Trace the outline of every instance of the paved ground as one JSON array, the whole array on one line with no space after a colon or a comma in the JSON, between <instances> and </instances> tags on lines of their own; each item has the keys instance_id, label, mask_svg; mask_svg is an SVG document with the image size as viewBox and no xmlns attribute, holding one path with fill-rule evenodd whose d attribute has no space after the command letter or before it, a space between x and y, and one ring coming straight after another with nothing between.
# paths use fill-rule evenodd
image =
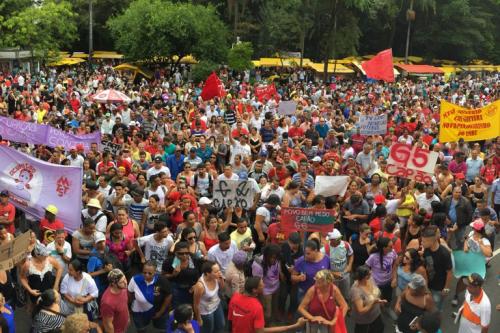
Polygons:
<instances>
[{"instance_id":1,"label":"paved ground","mask_svg":"<svg viewBox=\"0 0 500 333\"><path fill-rule=\"evenodd\" d=\"M500 250L497 250L495 255L491 262L491 266L487 271L486 281L484 287L486 292L489 297L492 304L492 319L490 327L490 333L496 333L500 332L500 312L495 310L496 305L500 303L500 285L499 287L500 280L497 280L497 277L500 273ZM451 306L451 296L449 296L444 305L442 320L442 329L443 333L454 333L458 331L458 325L453 322L452 313L457 309ZM24 309L17 309L15 315L17 332L29 332L30 326L30 318ZM386 322L384 333L391 333L395 332L393 322L389 318L384 316L385 324ZM348 321L348 331L353 332L352 323ZM500 237L497 237L496 248L500 249ZM132 326L128 331L130 333L136 332ZM150 332L156 332L152 328L147 331ZM454 287L455 280L453 284Z\"/></svg>"}]
</instances>

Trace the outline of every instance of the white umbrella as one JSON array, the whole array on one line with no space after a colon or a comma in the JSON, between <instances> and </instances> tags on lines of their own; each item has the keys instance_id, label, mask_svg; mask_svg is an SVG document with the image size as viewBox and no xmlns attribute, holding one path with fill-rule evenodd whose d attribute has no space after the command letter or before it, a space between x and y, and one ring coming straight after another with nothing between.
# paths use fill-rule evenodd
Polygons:
<instances>
[{"instance_id":1,"label":"white umbrella","mask_svg":"<svg viewBox=\"0 0 500 333\"><path fill-rule=\"evenodd\" d=\"M102 103L130 103L131 101L130 97L119 91L112 89L108 89L96 94L92 96L92 100L95 102Z\"/></svg>"}]
</instances>

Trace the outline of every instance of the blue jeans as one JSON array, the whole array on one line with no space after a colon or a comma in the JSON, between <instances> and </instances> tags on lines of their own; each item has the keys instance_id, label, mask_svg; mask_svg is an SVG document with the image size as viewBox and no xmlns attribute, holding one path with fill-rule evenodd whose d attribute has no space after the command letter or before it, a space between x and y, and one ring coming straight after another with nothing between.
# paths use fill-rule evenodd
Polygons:
<instances>
[{"instance_id":1,"label":"blue jeans","mask_svg":"<svg viewBox=\"0 0 500 333\"><path fill-rule=\"evenodd\" d=\"M224 313L222 308L222 304L220 303L215 311L207 315L201 315L203 323L201 329L201 333L215 333L222 332L225 326L225 322Z\"/></svg>"},{"instance_id":2,"label":"blue jeans","mask_svg":"<svg viewBox=\"0 0 500 333\"><path fill-rule=\"evenodd\" d=\"M431 290L432 297L436 306L437 309L441 311L442 310L443 302L443 298L442 291L432 290L431 288L430 292Z\"/></svg>"}]
</instances>

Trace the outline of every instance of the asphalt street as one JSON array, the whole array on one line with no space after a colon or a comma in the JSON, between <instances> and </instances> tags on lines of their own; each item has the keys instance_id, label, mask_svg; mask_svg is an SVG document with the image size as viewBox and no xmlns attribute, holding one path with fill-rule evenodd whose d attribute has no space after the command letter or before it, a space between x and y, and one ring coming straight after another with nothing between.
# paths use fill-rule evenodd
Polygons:
<instances>
[{"instance_id":1,"label":"asphalt street","mask_svg":"<svg viewBox=\"0 0 500 333\"><path fill-rule=\"evenodd\" d=\"M496 277L500 275L500 250L497 250L495 255L490 263L491 267L487 271L484 288L486 293L490 299L492 306L492 315L489 333L500 333L500 311L495 310L496 305L500 303L500 280ZM444 304L442 319L442 329L443 333L454 333L458 331L458 324L455 324L451 314L458 309L456 307L452 307L451 304L452 295L449 295ZM15 310L16 332L29 332L31 320L24 308ZM385 328L384 333L391 333L395 332L393 321L389 317L384 315ZM347 319L348 332L353 332L353 324ZM500 237L497 237L495 249L500 249ZM132 327L130 327L127 332L132 333L137 331ZM147 332L155 332L155 330L151 327ZM454 289L455 284L455 280L452 285ZM463 294L460 301L461 303L463 300Z\"/></svg>"}]
</instances>

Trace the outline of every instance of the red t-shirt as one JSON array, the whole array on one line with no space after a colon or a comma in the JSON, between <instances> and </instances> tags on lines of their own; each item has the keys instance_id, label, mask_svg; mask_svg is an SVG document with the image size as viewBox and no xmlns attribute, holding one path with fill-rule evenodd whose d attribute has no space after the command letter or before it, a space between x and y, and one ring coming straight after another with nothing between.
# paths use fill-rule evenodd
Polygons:
<instances>
[{"instance_id":1,"label":"red t-shirt","mask_svg":"<svg viewBox=\"0 0 500 333\"><path fill-rule=\"evenodd\" d=\"M42 218L40 222L40 228L42 240L41 240L43 244L47 244L53 241L54 241L55 231L57 230L64 229L64 223L57 219L54 222L50 223L46 218Z\"/></svg>"},{"instance_id":2,"label":"red t-shirt","mask_svg":"<svg viewBox=\"0 0 500 333\"><path fill-rule=\"evenodd\" d=\"M381 236L384 237L391 239L391 240L393 243L393 248L397 254L400 254L402 250L401 244L401 240L392 233L389 233L385 231L384 232L380 232L374 233L374 236L376 240Z\"/></svg>"},{"instance_id":3,"label":"red t-shirt","mask_svg":"<svg viewBox=\"0 0 500 333\"><path fill-rule=\"evenodd\" d=\"M281 224L282 223L272 223L268 228L268 235L271 243L275 244L279 244L288 239L290 233L298 231L294 229L283 228Z\"/></svg>"},{"instance_id":4,"label":"red t-shirt","mask_svg":"<svg viewBox=\"0 0 500 333\"><path fill-rule=\"evenodd\" d=\"M236 292L232 297L229 303L228 312L228 318L232 323L232 333L254 333L256 329L264 328L265 324L263 308L260 302L254 297L247 296Z\"/></svg>"},{"instance_id":5,"label":"red t-shirt","mask_svg":"<svg viewBox=\"0 0 500 333\"><path fill-rule=\"evenodd\" d=\"M304 136L304 130L299 127L296 127L294 126L289 128L288 134L290 138L299 137L300 137Z\"/></svg>"},{"instance_id":6,"label":"red t-shirt","mask_svg":"<svg viewBox=\"0 0 500 333\"><path fill-rule=\"evenodd\" d=\"M7 205L3 206L4 205L0 205L0 216L5 216L10 223L11 224L4 224L6 229L9 233L14 234L15 232L15 227L14 223L15 215L15 208L11 203L7 203Z\"/></svg>"},{"instance_id":7,"label":"red t-shirt","mask_svg":"<svg viewBox=\"0 0 500 333\"><path fill-rule=\"evenodd\" d=\"M127 289L122 289L119 294L113 294L108 287L103 294L101 301L100 308L100 312L102 317L113 317L113 324L115 333L123 333L127 331L129 321L128 302L128 298Z\"/></svg>"},{"instance_id":8,"label":"red t-shirt","mask_svg":"<svg viewBox=\"0 0 500 333\"><path fill-rule=\"evenodd\" d=\"M377 217L369 222L369 226L370 226L372 232L375 234L380 232L382 228L382 221Z\"/></svg>"}]
</instances>

